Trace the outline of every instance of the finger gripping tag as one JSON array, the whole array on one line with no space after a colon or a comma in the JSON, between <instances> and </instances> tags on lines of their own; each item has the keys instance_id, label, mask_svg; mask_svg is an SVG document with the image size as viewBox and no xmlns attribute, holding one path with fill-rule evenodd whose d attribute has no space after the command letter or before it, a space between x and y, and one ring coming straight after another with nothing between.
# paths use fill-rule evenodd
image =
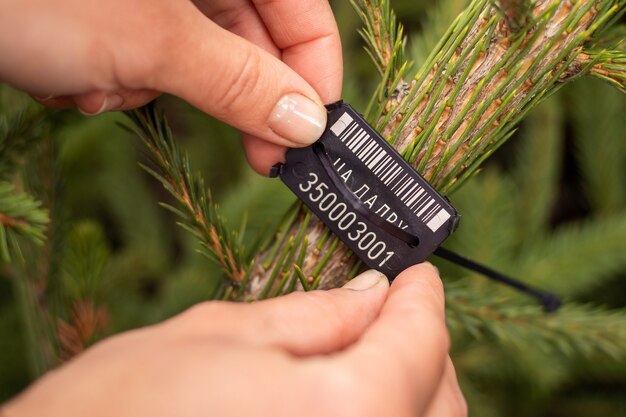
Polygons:
<instances>
[{"instance_id":1,"label":"finger gripping tag","mask_svg":"<svg viewBox=\"0 0 626 417\"><path fill-rule=\"evenodd\" d=\"M441 195L423 178L349 105L340 102L329 106L328 125L321 138L310 147L291 149L287 152L285 163L274 167L272 175L279 175L282 180L365 264L386 274L391 280L409 266L422 262L431 255L455 228L458 221L458 213L447 199Z\"/></svg>"}]
</instances>

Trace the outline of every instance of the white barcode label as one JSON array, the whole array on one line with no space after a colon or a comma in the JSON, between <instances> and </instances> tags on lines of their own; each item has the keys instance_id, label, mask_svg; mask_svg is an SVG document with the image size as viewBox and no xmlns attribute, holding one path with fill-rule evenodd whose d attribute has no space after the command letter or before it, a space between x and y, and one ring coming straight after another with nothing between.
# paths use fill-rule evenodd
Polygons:
<instances>
[{"instance_id":1,"label":"white barcode label","mask_svg":"<svg viewBox=\"0 0 626 417\"><path fill-rule=\"evenodd\" d=\"M445 209L441 209L428 223L427 226L433 231L435 231L439 229L451 216Z\"/></svg>"},{"instance_id":2,"label":"white barcode label","mask_svg":"<svg viewBox=\"0 0 626 417\"><path fill-rule=\"evenodd\" d=\"M380 145L346 112L329 128L351 152L381 181L428 227L435 233L451 216L434 198L430 196L418 182Z\"/></svg>"},{"instance_id":3,"label":"white barcode label","mask_svg":"<svg viewBox=\"0 0 626 417\"><path fill-rule=\"evenodd\" d=\"M331 128L331 131L337 136L341 135L346 128L353 122L353 118L346 112L335 122Z\"/></svg>"}]
</instances>

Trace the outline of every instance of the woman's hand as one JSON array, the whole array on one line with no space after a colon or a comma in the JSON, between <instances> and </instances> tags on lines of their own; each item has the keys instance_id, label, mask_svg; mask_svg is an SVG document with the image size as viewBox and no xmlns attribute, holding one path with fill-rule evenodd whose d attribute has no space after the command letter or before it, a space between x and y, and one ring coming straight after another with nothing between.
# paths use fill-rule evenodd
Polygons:
<instances>
[{"instance_id":1,"label":"woman's hand","mask_svg":"<svg viewBox=\"0 0 626 417\"><path fill-rule=\"evenodd\" d=\"M251 165L261 173L267 174L271 166L284 156L285 146L294 147L310 144L320 137L326 122L326 113L322 104L338 100L341 93L342 71L341 45L334 17L327 0L117 0L98 1L92 0L0 0L0 79L33 94L44 104L57 107L78 106L84 113L95 114L105 111L130 109L149 102L162 92L171 93L245 132L244 143Z\"/></svg>"},{"instance_id":2,"label":"woman's hand","mask_svg":"<svg viewBox=\"0 0 626 417\"><path fill-rule=\"evenodd\" d=\"M126 333L103 341L69 363L43 377L3 410L7 417L82 417L261 416L284 417L301 416L416 417L449 417L466 415L467 411L448 353L449 339L445 324L443 290L436 271L429 263L410 268L400 275L389 288L385 277L373 270L361 275L341 289L292 294L281 298L247 305L218 302L203 303L162 324Z\"/></svg>"}]
</instances>

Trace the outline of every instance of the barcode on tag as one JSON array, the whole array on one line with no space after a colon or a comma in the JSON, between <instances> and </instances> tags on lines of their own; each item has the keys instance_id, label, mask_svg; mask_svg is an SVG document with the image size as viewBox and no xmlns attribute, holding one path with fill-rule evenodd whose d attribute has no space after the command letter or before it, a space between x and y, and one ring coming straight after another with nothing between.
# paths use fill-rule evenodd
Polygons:
<instances>
[{"instance_id":1,"label":"barcode on tag","mask_svg":"<svg viewBox=\"0 0 626 417\"><path fill-rule=\"evenodd\" d=\"M391 280L408 267L427 259L455 229L459 216L450 202L435 189L377 133L358 112L347 103L338 102L328 105L328 124L320 139L311 146L291 149L286 153L285 162L273 166L271 175L278 176L319 219L367 266L381 271Z\"/></svg>"},{"instance_id":2,"label":"barcode on tag","mask_svg":"<svg viewBox=\"0 0 626 417\"><path fill-rule=\"evenodd\" d=\"M392 156L369 135L366 130L362 127L346 112L329 128L347 148L397 197L432 231L436 232L452 215L431 197L409 172L396 162Z\"/></svg>"}]
</instances>

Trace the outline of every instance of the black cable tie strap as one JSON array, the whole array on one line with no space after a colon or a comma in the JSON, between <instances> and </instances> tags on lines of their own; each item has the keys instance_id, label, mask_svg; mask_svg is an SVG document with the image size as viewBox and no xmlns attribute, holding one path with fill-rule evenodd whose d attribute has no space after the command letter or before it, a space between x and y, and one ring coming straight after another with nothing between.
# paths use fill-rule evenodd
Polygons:
<instances>
[{"instance_id":1,"label":"black cable tie strap","mask_svg":"<svg viewBox=\"0 0 626 417\"><path fill-rule=\"evenodd\" d=\"M441 243L456 229L459 217L454 207L422 177L350 106L341 101L328 106L328 125L322 137L310 147L288 150L285 164L278 164L272 168L271 176L280 176L283 181L365 264L384 273L392 280L407 267L424 261L433 254L480 273L538 299L547 311L555 311L561 304L555 295L535 289L523 283L440 247Z\"/></svg>"},{"instance_id":2,"label":"black cable tie strap","mask_svg":"<svg viewBox=\"0 0 626 417\"><path fill-rule=\"evenodd\" d=\"M550 312L556 311L562 305L559 297L554 294L534 288L520 281L498 272L484 265L480 264L442 247L438 247L434 252L434 255L454 263L465 268L479 273L488 278L514 288L519 291L537 299L542 305L545 311Z\"/></svg>"}]
</instances>

